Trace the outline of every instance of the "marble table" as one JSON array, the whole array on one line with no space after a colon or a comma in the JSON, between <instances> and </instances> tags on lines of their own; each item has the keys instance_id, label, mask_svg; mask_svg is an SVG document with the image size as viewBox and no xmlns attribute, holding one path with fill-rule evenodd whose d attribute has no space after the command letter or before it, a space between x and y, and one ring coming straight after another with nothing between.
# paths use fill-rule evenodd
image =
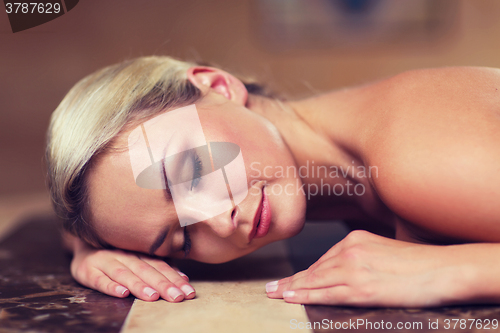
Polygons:
<instances>
[{"instance_id":1,"label":"marble table","mask_svg":"<svg viewBox=\"0 0 500 333\"><path fill-rule=\"evenodd\" d=\"M500 307L484 305L422 309L379 309L321 306L304 306L288 304L280 300L270 300L265 296L264 283L285 276L305 268L346 233L345 227L338 223L309 224L299 236L285 242L276 243L247 257L223 265L210 265L191 262L180 263L181 269L188 274L197 290L197 299L177 304L160 301L148 303L130 297L123 299L113 298L81 286L72 279L69 272L70 256L61 248L59 222L51 212L46 195L0 200L0 332L233 332L323 332L327 331L390 332L488 332L500 331L490 323L488 330L471 324L472 320L481 319L483 324L493 320L500 320ZM402 329L396 329L397 323L402 323ZM447 321L451 326L446 329Z\"/></svg>"},{"instance_id":2,"label":"marble table","mask_svg":"<svg viewBox=\"0 0 500 333\"><path fill-rule=\"evenodd\" d=\"M79 285L72 278L69 271L70 256L63 251L60 240L60 234L57 221L51 216L40 216L22 221L21 225L8 237L0 243L0 331L18 332L118 332L133 302L133 298L120 299L107 296Z\"/></svg>"}]
</instances>

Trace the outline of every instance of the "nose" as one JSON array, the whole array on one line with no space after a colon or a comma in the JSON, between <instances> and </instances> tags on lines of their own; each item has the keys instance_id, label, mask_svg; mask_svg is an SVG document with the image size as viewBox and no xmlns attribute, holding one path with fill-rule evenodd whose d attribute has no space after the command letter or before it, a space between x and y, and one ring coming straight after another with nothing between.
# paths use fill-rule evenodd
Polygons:
<instances>
[{"instance_id":1,"label":"nose","mask_svg":"<svg viewBox=\"0 0 500 333\"><path fill-rule=\"evenodd\" d=\"M228 211L214 217L209 218L202 222L210 227L215 234L222 238L226 238L230 236L235 232L238 225L238 220L237 222L238 214L238 206Z\"/></svg>"}]
</instances>

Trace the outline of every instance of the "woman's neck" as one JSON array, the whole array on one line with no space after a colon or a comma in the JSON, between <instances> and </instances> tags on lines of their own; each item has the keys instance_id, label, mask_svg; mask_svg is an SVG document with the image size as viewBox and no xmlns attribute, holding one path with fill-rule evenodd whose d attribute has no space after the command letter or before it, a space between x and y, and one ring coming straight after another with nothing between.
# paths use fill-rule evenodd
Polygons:
<instances>
[{"instance_id":1,"label":"woman's neck","mask_svg":"<svg viewBox=\"0 0 500 333\"><path fill-rule=\"evenodd\" d=\"M371 212L379 210L380 201L377 196L370 181L370 177L376 177L378 172L376 166L365 165L365 159L363 153L362 132L366 127L362 123L366 117L362 117L361 96L350 89L331 93L297 101L281 101L250 95L247 107L270 121L277 128L293 155L301 176L308 201L308 218L349 218L362 219L369 215L379 215Z\"/></svg>"},{"instance_id":2,"label":"woman's neck","mask_svg":"<svg viewBox=\"0 0 500 333\"><path fill-rule=\"evenodd\" d=\"M293 155L298 168L302 168L307 174L302 180L308 188L314 184L321 185L321 180L327 181L318 176L317 169L322 166L332 170L338 169L340 177L328 180L331 182L343 182L353 177L352 168L361 164L360 158L356 155L354 147L350 145L343 129L347 126L347 118L339 121L335 115L339 112L329 106L333 103L327 103L322 96L293 102L282 101L254 96L250 96L248 106L252 110L266 118L277 128ZM343 201L352 199L347 193L338 197L344 197Z\"/></svg>"}]
</instances>

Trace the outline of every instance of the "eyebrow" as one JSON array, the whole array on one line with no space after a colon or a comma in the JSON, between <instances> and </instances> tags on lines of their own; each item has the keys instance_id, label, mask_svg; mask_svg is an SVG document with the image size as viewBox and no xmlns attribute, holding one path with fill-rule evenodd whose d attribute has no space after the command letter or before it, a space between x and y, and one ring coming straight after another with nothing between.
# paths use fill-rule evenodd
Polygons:
<instances>
[{"instance_id":1,"label":"eyebrow","mask_svg":"<svg viewBox=\"0 0 500 333\"><path fill-rule=\"evenodd\" d=\"M159 233L155 240L152 244L149 250L149 254L152 256L154 256L154 252L163 244L170 230L171 226L169 225L168 225Z\"/></svg>"}]
</instances>

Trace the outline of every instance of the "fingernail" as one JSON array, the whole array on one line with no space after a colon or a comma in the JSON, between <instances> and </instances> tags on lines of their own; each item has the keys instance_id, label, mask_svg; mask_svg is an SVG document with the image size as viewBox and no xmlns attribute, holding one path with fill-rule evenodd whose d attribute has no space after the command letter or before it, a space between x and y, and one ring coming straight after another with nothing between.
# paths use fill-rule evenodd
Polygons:
<instances>
[{"instance_id":1,"label":"fingernail","mask_svg":"<svg viewBox=\"0 0 500 333\"><path fill-rule=\"evenodd\" d=\"M295 291L286 291L284 292L283 293L283 298L290 298L294 296L295 295Z\"/></svg>"},{"instance_id":2,"label":"fingernail","mask_svg":"<svg viewBox=\"0 0 500 333\"><path fill-rule=\"evenodd\" d=\"M121 295L124 295L128 290L128 289L122 286L117 286L115 289L115 291Z\"/></svg>"},{"instance_id":3,"label":"fingernail","mask_svg":"<svg viewBox=\"0 0 500 333\"><path fill-rule=\"evenodd\" d=\"M158 292L153 289L149 287L145 287L143 291L146 294L150 297L151 297L156 293Z\"/></svg>"},{"instance_id":4,"label":"fingernail","mask_svg":"<svg viewBox=\"0 0 500 333\"><path fill-rule=\"evenodd\" d=\"M182 291L177 288L172 287L167 290L168 295L174 300L175 300L179 297L183 295Z\"/></svg>"},{"instance_id":5,"label":"fingernail","mask_svg":"<svg viewBox=\"0 0 500 333\"><path fill-rule=\"evenodd\" d=\"M189 278L188 277L188 276L182 272L178 271L178 274L182 276L183 277Z\"/></svg>"},{"instance_id":6,"label":"fingernail","mask_svg":"<svg viewBox=\"0 0 500 333\"><path fill-rule=\"evenodd\" d=\"M278 288L278 281L272 281L274 282L270 282L266 284L266 291L267 293L271 292L275 292Z\"/></svg>"},{"instance_id":7,"label":"fingernail","mask_svg":"<svg viewBox=\"0 0 500 333\"><path fill-rule=\"evenodd\" d=\"M187 296L195 292L195 291L191 286L187 285L183 285L181 288L181 289L184 293Z\"/></svg>"}]
</instances>

